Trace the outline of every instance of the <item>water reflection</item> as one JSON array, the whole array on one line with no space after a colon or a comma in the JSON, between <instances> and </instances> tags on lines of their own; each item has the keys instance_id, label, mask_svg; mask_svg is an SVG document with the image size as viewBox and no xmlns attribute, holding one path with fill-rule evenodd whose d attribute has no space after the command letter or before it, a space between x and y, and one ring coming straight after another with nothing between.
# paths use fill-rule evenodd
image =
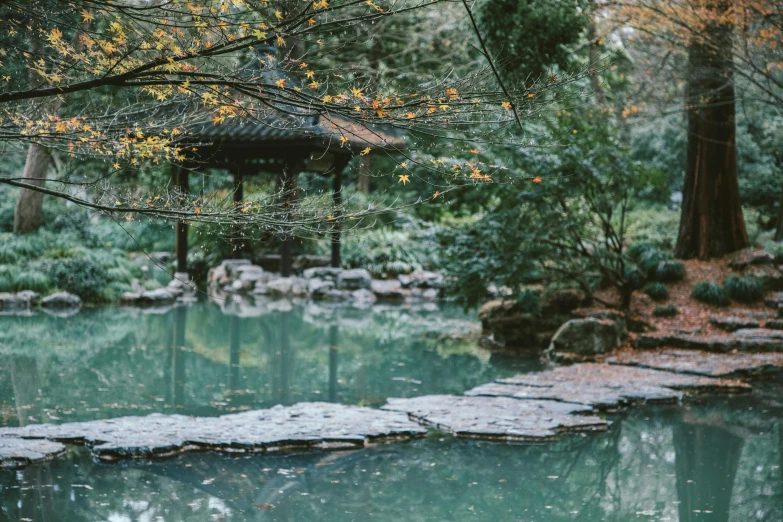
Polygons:
<instances>
[{"instance_id":1,"label":"water reflection","mask_svg":"<svg viewBox=\"0 0 783 522\"><path fill-rule=\"evenodd\" d=\"M469 337L452 338L450 334L475 328L477 323L457 309L413 309L392 306L361 310L349 306L277 305L254 311L234 310L227 314L216 305L206 303L163 311L114 308L83 311L67 319L43 314L26 317L0 316L0 425L73 421L157 412L213 415L303 401L337 401L375 406L384 403L386 396L413 396L428 393L458 393L491 379L541 367L539 362L507 358L493 358Z\"/></svg>"},{"instance_id":2,"label":"water reflection","mask_svg":"<svg viewBox=\"0 0 783 522\"><path fill-rule=\"evenodd\" d=\"M783 492L780 469L780 411L769 410L755 400L731 401L718 404L693 405L687 409L657 407L631 411L605 434L567 437L555 444L521 445L457 440L439 435L410 443L387 444L357 451L281 455L229 457L215 454L189 454L167 461L99 464L78 451L52 463L48 479L36 483L32 467L22 475L0 471L0 516L16 521L20 507L34 505L33 520L52 520L41 515L47 501L63 521L110 520L272 520L279 521L422 520L507 520L533 522L587 521L626 522L630 520L655 521L778 521L783 519ZM49 499L36 500L46 488L50 493Z\"/></svg>"}]
</instances>

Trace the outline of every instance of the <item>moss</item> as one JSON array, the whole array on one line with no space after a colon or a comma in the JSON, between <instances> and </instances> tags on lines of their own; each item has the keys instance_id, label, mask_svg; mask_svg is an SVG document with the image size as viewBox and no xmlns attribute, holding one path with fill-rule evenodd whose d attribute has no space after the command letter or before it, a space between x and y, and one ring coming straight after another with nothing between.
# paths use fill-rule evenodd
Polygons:
<instances>
[{"instance_id":1,"label":"moss","mask_svg":"<svg viewBox=\"0 0 783 522\"><path fill-rule=\"evenodd\" d=\"M750 276L733 276L726 277L724 284L724 289L727 295L738 302L745 303L750 303L758 301L762 299L766 291L766 286L763 280L759 278Z\"/></svg>"},{"instance_id":2,"label":"moss","mask_svg":"<svg viewBox=\"0 0 783 522\"><path fill-rule=\"evenodd\" d=\"M657 305L653 311L653 316L658 317L673 317L679 314L679 311L677 307L673 305L667 305L665 306Z\"/></svg>"},{"instance_id":3,"label":"moss","mask_svg":"<svg viewBox=\"0 0 783 522\"><path fill-rule=\"evenodd\" d=\"M696 300L713 306L724 307L729 304L729 298L723 288L716 283L711 281L703 281L698 283L693 287L691 295Z\"/></svg>"},{"instance_id":4,"label":"moss","mask_svg":"<svg viewBox=\"0 0 783 522\"><path fill-rule=\"evenodd\" d=\"M644 286L644 293L648 295L651 299L659 301L667 299L669 295L668 287L664 283L658 282L651 282Z\"/></svg>"}]
</instances>

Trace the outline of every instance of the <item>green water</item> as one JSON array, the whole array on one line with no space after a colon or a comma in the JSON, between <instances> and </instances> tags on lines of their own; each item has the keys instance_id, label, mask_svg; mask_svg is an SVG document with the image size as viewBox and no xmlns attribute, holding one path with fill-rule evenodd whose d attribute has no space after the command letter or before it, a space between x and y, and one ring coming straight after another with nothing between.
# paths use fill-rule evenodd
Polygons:
<instances>
[{"instance_id":1,"label":"green water","mask_svg":"<svg viewBox=\"0 0 783 522\"><path fill-rule=\"evenodd\" d=\"M190 453L162 461L95 462L81 449L72 449L64 458L18 471L0 471L0 521L282 521L513 521L536 522L584 521L777 522L783 521L783 381L760 382L754 395L735 398L705 398L681 407L645 407L617 416L608 433L565 436L557 443L530 445L458 440L438 433L414 442L383 444L357 451L299 453L273 456ZM388 395L407 396L463 390L501 375L538 369L534 362L487 354L469 338L454 340L444 334L467 329L466 317L456 310L341 310L339 315L301 307L240 319L224 316L216 306L203 304L181 311L156 316L114 309L87 311L67 319L47 317L0 317L1 346L0 398L5 424L89 419L152 411L218 414L233 410L314 399L376 404Z\"/></svg>"}]
</instances>

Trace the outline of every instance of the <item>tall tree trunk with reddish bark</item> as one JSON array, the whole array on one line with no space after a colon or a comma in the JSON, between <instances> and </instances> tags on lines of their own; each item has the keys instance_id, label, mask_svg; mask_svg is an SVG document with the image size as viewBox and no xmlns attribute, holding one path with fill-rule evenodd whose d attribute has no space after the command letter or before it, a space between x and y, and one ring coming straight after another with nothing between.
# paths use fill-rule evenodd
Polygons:
<instances>
[{"instance_id":1,"label":"tall tree trunk with reddish bark","mask_svg":"<svg viewBox=\"0 0 783 522\"><path fill-rule=\"evenodd\" d=\"M675 253L680 258L710 259L747 247L749 243L740 201L737 174L735 107L731 37L732 27L726 23L711 23L705 31L709 39L691 42L689 49L688 78L686 96L686 108L688 120L688 141L686 171L680 227ZM717 0L714 8L725 11L731 7L731 1Z\"/></svg>"}]
</instances>

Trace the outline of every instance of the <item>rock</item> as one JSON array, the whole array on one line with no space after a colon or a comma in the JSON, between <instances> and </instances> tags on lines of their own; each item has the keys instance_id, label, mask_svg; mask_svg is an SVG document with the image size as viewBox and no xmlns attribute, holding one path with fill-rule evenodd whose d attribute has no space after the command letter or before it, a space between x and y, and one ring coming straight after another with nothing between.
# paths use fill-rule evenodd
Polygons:
<instances>
[{"instance_id":1,"label":"rock","mask_svg":"<svg viewBox=\"0 0 783 522\"><path fill-rule=\"evenodd\" d=\"M368 305L373 303L377 300L375 296L370 290L364 289L358 289L351 292L351 296L354 302L358 304L364 304Z\"/></svg>"},{"instance_id":2,"label":"rock","mask_svg":"<svg viewBox=\"0 0 783 522\"><path fill-rule=\"evenodd\" d=\"M315 267L328 267L331 262L331 256L301 255L294 258L292 265L292 270L297 273L302 273L304 270Z\"/></svg>"},{"instance_id":3,"label":"rock","mask_svg":"<svg viewBox=\"0 0 783 522\"><path fill-rule=\"evenodd\" d=\"M229 277L225 266L221 264L219 266L211 268L208 272L207 278L207 282L210 287L222 287L230 282L230 278Z\"/></svg>"},{"instance_id":4,"label":"rock","mask_svg":"<svg viewBox=\"0 0 783 522\"><path fill-rule=\"evenodd\" d=\"M293 280L289 277L276 279L271 281L266 284L266 291L267 295L274 296L290 296L293 286Z\"/></svg>"},{"instance_id":5,"label":"rock","mask_svg":"<svg viewBox=\"0 0 783 522\"><path fill-rule=\"evenodd\" d=\"M749 318L745 318L734 316L712 316L709 320L710 323L723 330L729 332L733 332L740 329L757 328L760 326L758 321Z\"/></svg>"},{"instance_id":6,"label":"rock","mask_svg":"<svg viewBox=\"0 0 783 522\"><path fill-rule=\"evenodd\" d=\"M757 329L739 329L732 335L722 336L718 335L706 336L687 334L645 334L638 337L633 345L637 348L650 349L669 347L689 349L723 353L732 351L749 352L770 352L783 351L783 338L768 334L773 330Z\"/></svg>"},{"instance_id":7,"label":"rock","mask_svg":"<svg viewBox=\"0 0 783 522\"><path fill-rule=\"evenodd\" d=\"M4 292L5 293L0 293L0 310L5 311L9 311L22 310L28 308L29 304L29 300L19 296L17 294Z\"/></svg>"},{"instance_id":8,"label":"rock","mask_svg":"<svg viewBox=\"0 0 783 522\"><path fill-rule=\"evenodd\" d=\"M32 290L23 290L16 293L16 296L27 301L28 307L37 300L39 299L40 295L36 292Z\"/></svg>"},{"instance_id":9,"label":"rock","mask_svg":"<svg viewBox=\"0 0 783 522\"><path fill-rule=\"evenodd\" d=\"M577 357L584 358L606 353L620 345L620 339L617 325L614 321L603 319L588 318L586 319L572 319L561 326L554 335L549 350L550 354L556 357L571 353Z\"/></svg>"},{"instance_id":10,"label":"rock","mask_svg":"<svg viewBox=\"0 0 783 522\"><path fill-rule=\"evenodd\" d=\"M745 270L744 275L754 277L763 280L767 286L768 289L778 291L783 290L783 274L777 267L770 265L754 265L749 267Z\"/></svg>"},{"instance_id":11,"label":"rock","mask_svg":"<svg viewBox=\"0 0 783 522\"><path fill-rule=\"evenodd\" d=\"M332 301L345 301L351 299L351 293L349 292L333 288L334 289L330 289L323 293L323 297L327 300Z\"/></svg>"},{"instance_id":12,"label":"rock","mask_svg":"<svg viewBox=\"0 0 783 522\"><path fill-rule=\"evenodd\" d=\"M727 256L727 263L730 268L740 270L752 265L771 265L774 261L774 257L771 253L759 249L747 248L732 253Z\"/></svg>"},{"instance_id":13,"label":"rock","mask_svg":"<svg viewBox=\"0 0 783 522\"><path fill-rule=\"evenodd\" d=\"M121 295L121 301L127 305L144 306L158 306L171 304L176 301L177 293L167 288L161 288L153 290L145 291L140 293L132 292L127 292Z\"/></svg>"},{"instance_id":14,"label":"rock","mask_svg":"<svg viewBox=\"0 0 783 522\"><path fill-rule=\"evenodd\" d=\"M346 290L371 289L372 283L372 279L369 272L364 269L352 269L348 270L344 270L337 275L336 284L337 288L341 290Z\"/></svg>"},{"instance_id":15,"label":"rock","mask_svg":"<svg viewBox=\"0 0 783 522\"><path fill-rule=\"evenodd\" d=\"M548 347L554 334L569 318L561 316L539 317L519 311L519 305L512 301L493 300L486 303L479 309L479 316L484 330L492 333L494 341L502 345L524 348L531 351L540 351Z\"/></svg>"},{"instance_id":16,"label":"rock","mask_svg":"<svg viewBox=\"0 0 783 522\"><path fill-rule=\"evenodd\" d=\"M45 308L76 308L81 307L81 299L76 295L66 292L56 292L42 299L41 306Z\"/></svg>"},{"instance_id":17,"label":"rock","mask_svg":"<svg viewBox=\"0 0 783 522\"><path fill-rule=\"evenodd\" d=\"M570 431L603 431L608 429L608 423L599 417L587 414L591 408L579 404L542 400L531 401L500 397L471 397L447 395L430 395L408 399L390 398L381 410L403 412L415 419L441 430L446 430L458 437L516 441L531 441L554 440L560 433Z\"/></svg>"},{"instance_id":18,"label":"rock","mask_svg":"<svg viewBox=\"0 0 783 522\"><path fill-rule=\"evenodd\" d=\"M335 285L334 281L330 280L326 280L315 278L307 280L307 291L313 298L317 299L321 299L326 297L327 292L333 289Z\"/></svg>"},{"instance_id":19,"label":"rock","mask_svg":"<svg viewBox=\"0 0 783 522\"><path fill-rule=\"evenodd\" d=\"M551 370L519 375L480 386L465 393L469 396L499 396L520 399L553 400L587 405L597 410L610 410L636 403L676 403L687 393L699 394L708 393L749 393L752 387L740 381L710 378L635 367L592 363L556 367Z\"/></svg>"},{"instance_id":20,"label":"rock","mask_svg":"<svg viewBox=\"0 0 783 522\"><path fill-rule=\"evenodd\" d=\"M739 353L720 354L678 349L665 349L657 351L626 351L607 359L608 363L643 367L673 372L725 378L729 377L748 376L779 370L783 367L783 354Z\"/></svg>"},{"instance_id":21,"label":"rock","mask_svg":"<svg viewBox=\"0 0 783 522\"><path fill-rule=\"evenodd\" d=\"M290 279L292 280L291 295L295 297L308 297L308 283L305 279L295 276Z\"/></svg>"},{"instance_id":22,"label":"rock","mask_svg":"<svg viewBox=\"0 0 783 522\"><path fill-rule=\"evenodd\" d=\"M399 280L377 280L373 279L371 283L371 290L379 301L396 302L400 302L405 300L406 296L405 292L402 288L401 284Z\"/></svg>"},{"instance_id":23,"label":"rock","mask_svg":"<svg viewBox=\"0 0 783 522\"><path fill-rule=\"evenodd\" d=\"M783 331L773 329L759 328L745 328L743 329L738 329L735 333L736 336L741 337L764 338L775 339L783 339Z\"/></svg>"},{"instance_id":24,"label":"rock","mask_svg":"<svg viewBox=\"0 0 783 522\"><path fill-rule=\"evenodd\" d=\"M777 310L781 309L781 305L783 305L783 292L772 292L767 294L764 300L765 305L770 308Z\"/></svg>"},{"instance_id":25,"label":"rock","mask_svg":"<svg viewBox=\"0 0 783 522\"><path fill-rule=\"evenodd\" d=\"M229 286L231 290L235 292L239 292L244 290L246 289L244 284L241 280L237 279L232 281L232 282Z\"/></svg>"},{"instance_id":26,"label":"rock","mask_svg":"<svg viewBox=\"0 0 783 522\"><path fill-rule=\"evenodd\" d=\"M306 279L321 279L325 280L336 281L338 275L343 271L341 268L331 267L317 267L313 268L309 268L305 270L302 275Z\"/></svg>"},{"instance_id":27,"label":"rock","mask_svg":"<svg viewBox=\"0 0 783 522\"><path fill-rule=\"evenodd\" d=\"M186 451L213 450L231 452L247 451L260 452L316 448L329 449L360 448L372 442L385 439L401 439L424 436L426 430L412 421L403 413L329 403L302 403L289 407L277 406L271 409L251 411L215 417L192 417L181 415L152 414L144 417L123 417L103 420L55 425L47 424L32 425L21 428L0 428L0 443L23 445L23 438L45 439L84 445L99 459L109 461L126 458L141 458L162 457ZM7 450L10 459L25 448ZM52 451L61 451L61 445L57 445Z\"/></svg>"},{"instance_id":28,"label":"rock","mask_svg":"<svg viewBox=\"0 0 783 522\"><path fill-rule=\"evenodd\" d=\"M445 279L441 273L430 271L422 271L409 274L401 274L397 277L403 288L431 288L440 289L445 286Z\"/></svg>"},{"instance_id":29,"label":"rock","mask_svg":"<svg viewBox=\"0 0 783 522\"><path fill-rule=\"evenodd\" d=\"M251 261L244 259L225 259L221 262L221 266L225 267L227 275L233 279L237 277L240 272L239 267L245 265L251 265Z\"/></svg>"},{"instance_id":30,"label":"rock","mask_svg":"<svg viewBox=\"0 0 783 522\"><path fill-rule=\"evenodd\" d=\"M563 315L568 314L575 310L584 304L585 298L585 294L579 290L573 289L560 289L549 292L542 301L542 314L547 315Z\"/></svg>"},{"instance_id":31,"label":"rock","mask_svg":"<svg viewBox=\"0 0 783 522\"><path fill-rule=\"evenodd\" d=\"M62 454L66 448L63 444L42 439L25 439L13 437L0 437L0 469L14 469L21 468L30 464L50 459Z\"/></svg>"}]
</instances>

